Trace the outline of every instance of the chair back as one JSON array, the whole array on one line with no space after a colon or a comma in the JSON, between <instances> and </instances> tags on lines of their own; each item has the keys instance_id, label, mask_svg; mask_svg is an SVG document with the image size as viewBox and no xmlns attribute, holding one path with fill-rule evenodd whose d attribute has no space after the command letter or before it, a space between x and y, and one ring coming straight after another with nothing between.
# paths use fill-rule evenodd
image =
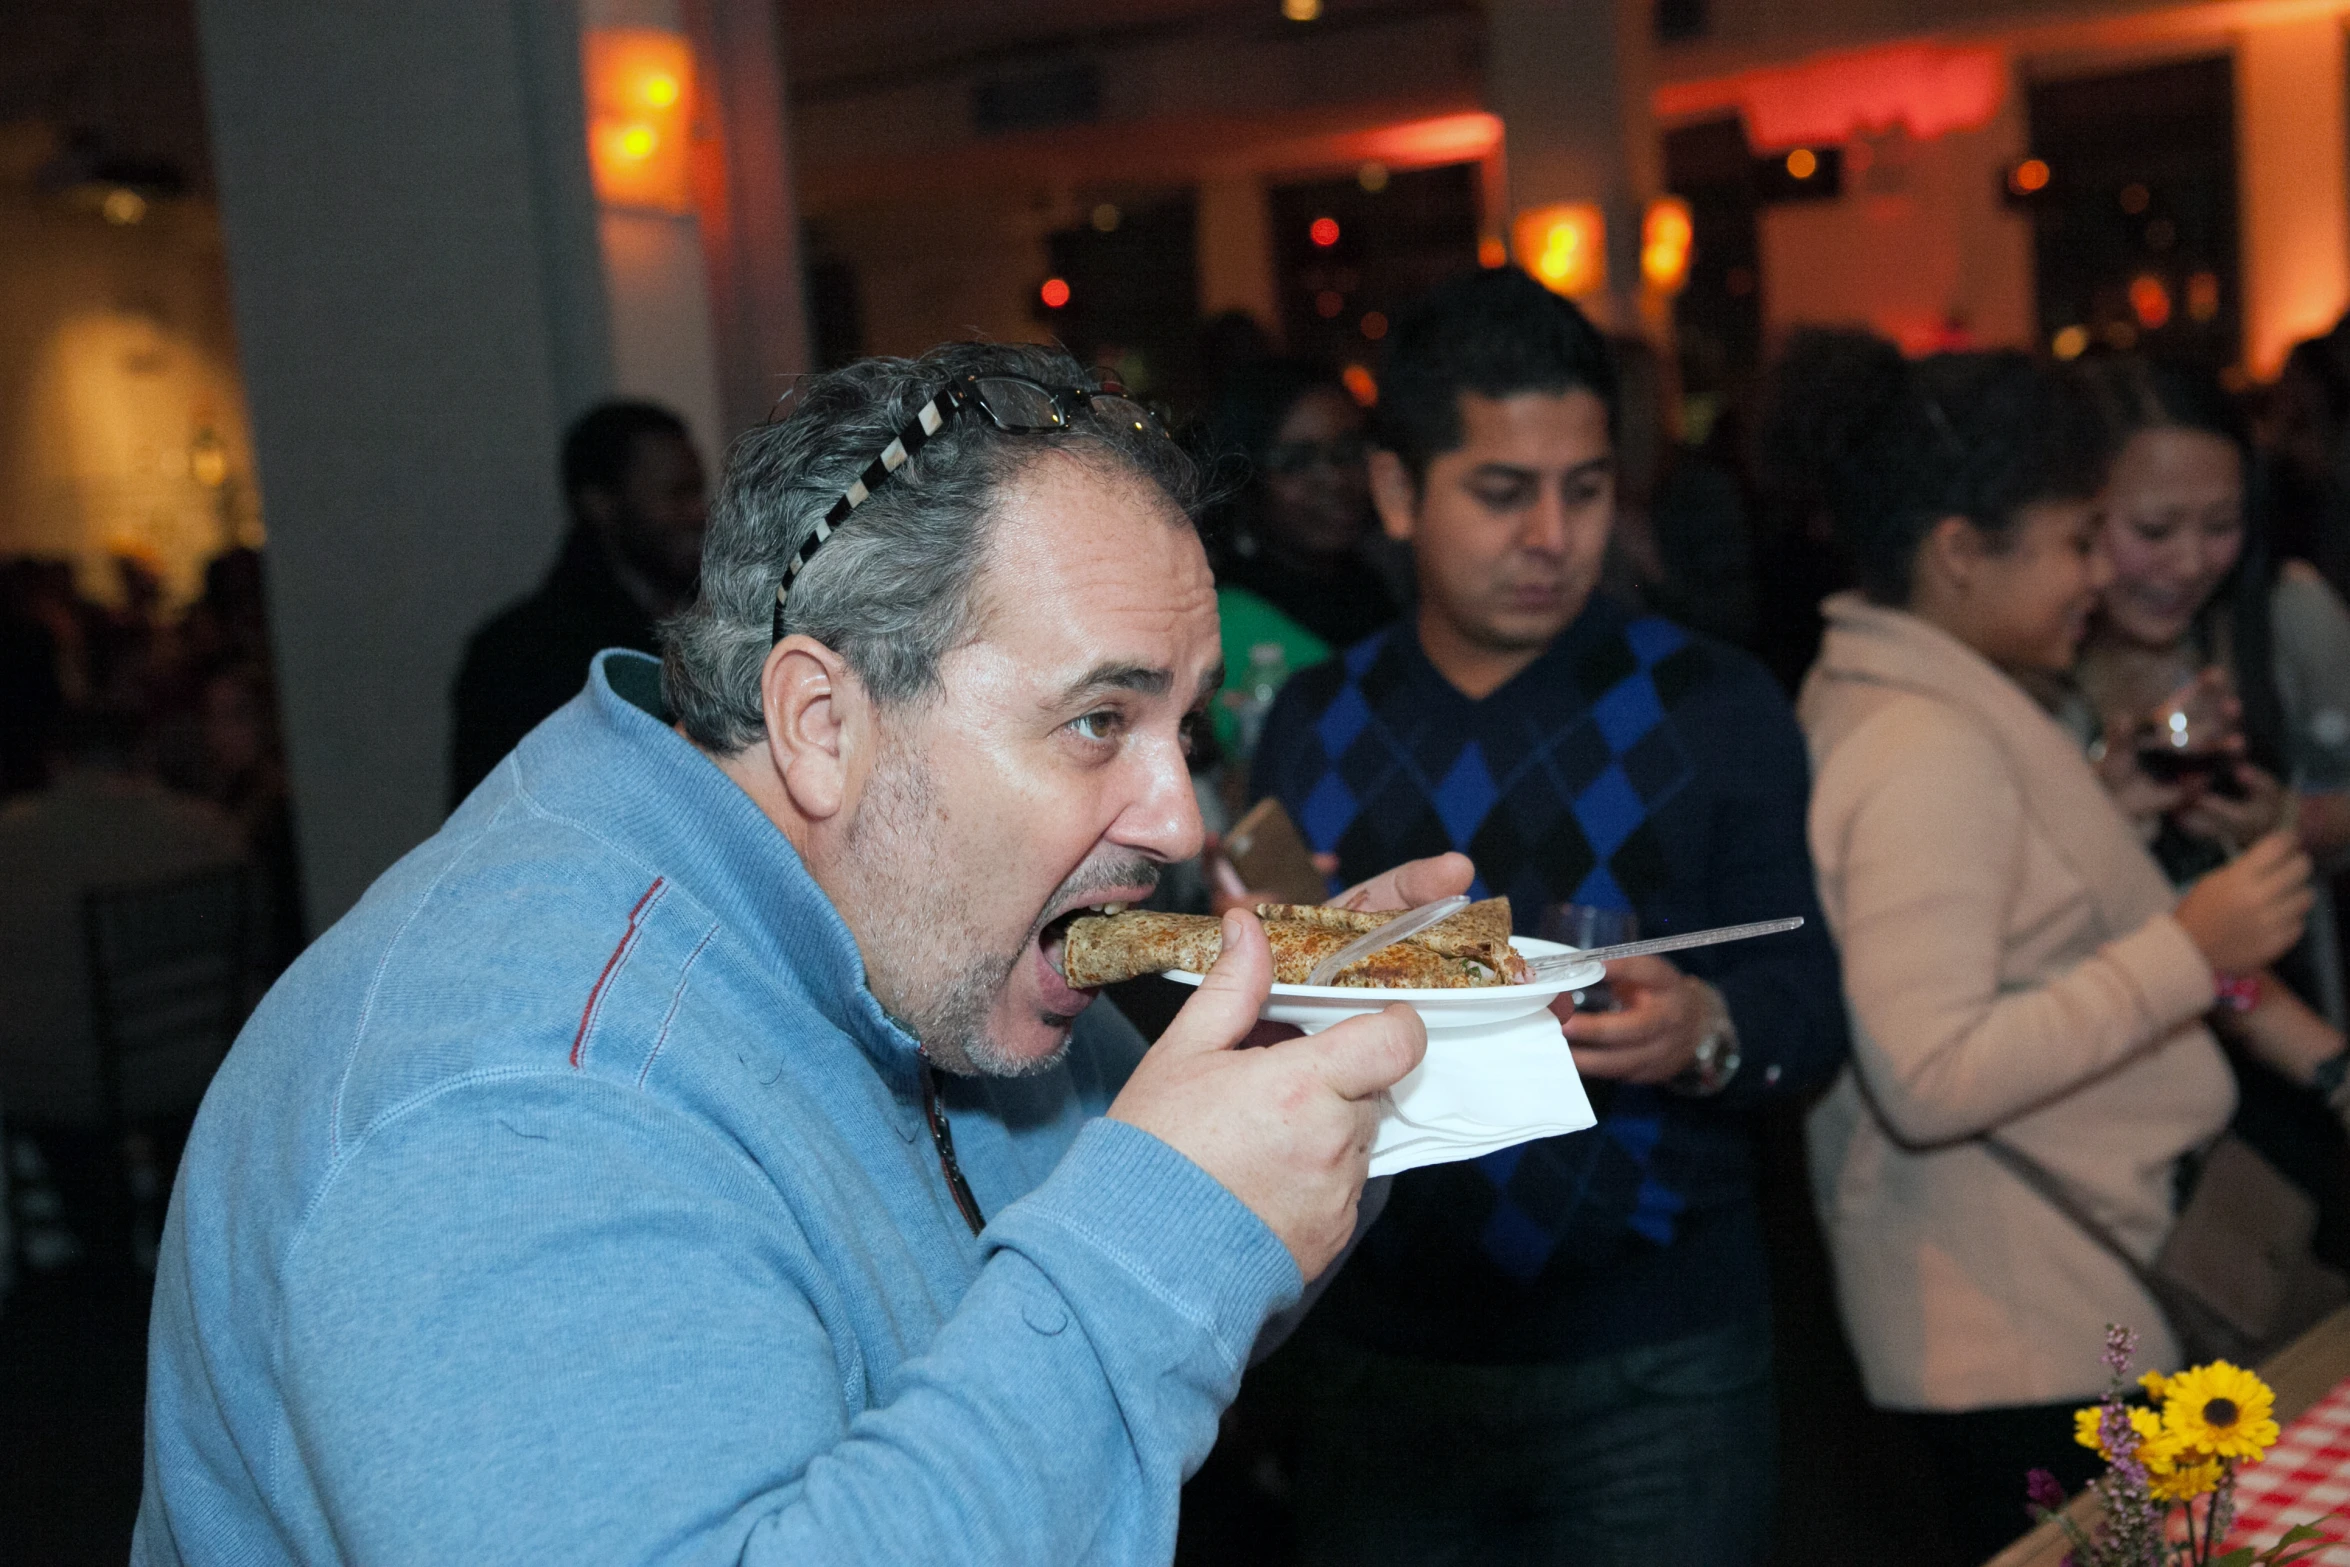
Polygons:
<instances>
[{"instance_id":1,"label":"chair back","mask_svg":"<svg viewBox=\"0 0 2350 1567\"><path fill-rule=\"evenodd\" d=\"M149 1118L192 1111L241 1025L247 1010L251 873L247 866L233 865L149 883L93 888L84 895L83 920L89 967L91 1012L104 1113L117 1131Z\"/></svg>"}]
</instances>

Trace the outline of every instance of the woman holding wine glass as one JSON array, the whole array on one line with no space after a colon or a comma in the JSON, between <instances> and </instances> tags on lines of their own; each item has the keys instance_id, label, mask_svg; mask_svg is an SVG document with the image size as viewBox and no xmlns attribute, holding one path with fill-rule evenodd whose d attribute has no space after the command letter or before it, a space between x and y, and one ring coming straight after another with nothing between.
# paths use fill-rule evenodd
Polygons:
<instances>
[{"instance_id":1,"label":"woman holding wine glass","mask_svg":"<svg viewBox=\"0 0 2350 1567\"><path fill-rule=\"evenodd\" d=\"M2070 1445L2070 1408L2097 1393L2097 1357L2107 1322L2138 1325L2151 1365L2178 1363L2161 1311L2130 1270L2017 1169L2026 1162L2108 1224L2116 1243L2150 1259L2173 1225L2173 1170L2226 1126L2234 1099L2228 1072L2204 1019L2224 977L2262 969L2301 935L2309 862L2284 835L2271 835L2177 895L2081 751L2025 687L2070 669L2109 570L2097 539L2106 445L2095 407L2074 374L2013 354L1944 355L1902 368L1891 394L1847 423L1854 443L1838 462L1836 513L1863 588L1826 601L1827 633L1798 705L1817 769L1808 831L1826 914L1843 952L1853 1063L1809 1119L1812 1175L1846 1326L1872 1403L1902 1413L1935 1458L1933 1470L1971 1559L1990 1554L2025 1525L2017 1488L2027 1467L2094 1457Z\"/></svg>"},{"instance_id":2,"label":"woman holding wine glass","mask_svg":"<svg viewBox=\"0 0 2350 1567\"><path fill-rule=\"evenodd\" d=\"M2208 373L2120 357L2087 367L2116 454L2105 497L2102 541L2113 567L2073 675L2077 698L2061 712L2090 745L2101 774L2175 883L2183 884L2279 827L2291 829L2322 869L2337 866L2350 848L2350 611L2309 565L2272 559L2248 506L2245 433L2233 405ZM2307 935L2273 970L2246 977L2219 1016L2240 1085L2237 1131L2313 1194L2325 1216L2320 1255L2350 1265L2350 1146L2326 1101L2350 1106L2350 1056L2344 1053L2345 996L2337 914L2321 878Z\"/></svg>"}]
</instances>

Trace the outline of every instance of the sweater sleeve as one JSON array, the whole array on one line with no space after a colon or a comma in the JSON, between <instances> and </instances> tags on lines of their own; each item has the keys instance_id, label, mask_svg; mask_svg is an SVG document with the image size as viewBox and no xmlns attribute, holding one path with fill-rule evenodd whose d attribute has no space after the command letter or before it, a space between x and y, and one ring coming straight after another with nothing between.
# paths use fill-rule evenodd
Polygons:
<instances>
[{"instance_id":1,"label":"sweater sleeve","mask_svg":"<svg viewBox=\"0 0 2350 1567\"><path fill-rule=\"evenodd\" d=\"M2109 942L2056 978L2025 989L2002 986L2001 967L2012 901L2028 847L2026 813L2012 779L1987 740L1950 725L1908 725L1878 721L1847 737L1830 762L1812 824L1814 850L1838 924L1846 991L1855 1018L1854 1057L1864 1088L1895 1138L1911 1147L1969 1139L2064 1094L2129 1057L2209 1007L2215 993L2210 969L2177 922L2166 913Z\"/></svg>"},{"instance_id":2,"label":"sweater sleeve","mask_svg":"<svg viewBox=\"0 0 2350 1567\"><path fill-rule=\"evenodd\" d=\"M704 1131L613 1085L579 1081L468 1084L377 1129L349 1156L306 1223L287 1265L281 1355L290 1438L279 1480L312 1488L346 1556L375 1563L516 1560L844 1563L1060 1563L1126 1545L1138 1560L1171 1554L1179 1482L1204 1456L1262 1321L1298 1293L1297 1270L1278 1240L1205 1172L1138 1128L1093 1122L1042 1186L995 1217L982 1238L983 1263L940 1329L909 1321L908 1360L877 1387L844 1331L835 1283L862 1265L855 1236L803 1233L756 1169Z\"/></svg>"},{"instance_id":3,"label":"sweater sleeve","mask_svg":"<svg viewBox=\"0 0 2350 1567\"><path fill-rule=\"evenodd\" d=\"M1728 925L1798 914L1807 920L1804 929L1779 936L1695 950L1676 956L1686 971L1713 984L1723 998L1739 1037L1742 1068L1714 1103L1730 1106L1808 1095L1831 1080L1846 1056L1846 1030L1835 947L1821 911L1805 831L1810 769L1801 732L1783 695L1762 667L1742 659L1722 701L1723 784L1708 837L1712 847L1705 869L1706 923Z\"/></svg>"}]
</instances>

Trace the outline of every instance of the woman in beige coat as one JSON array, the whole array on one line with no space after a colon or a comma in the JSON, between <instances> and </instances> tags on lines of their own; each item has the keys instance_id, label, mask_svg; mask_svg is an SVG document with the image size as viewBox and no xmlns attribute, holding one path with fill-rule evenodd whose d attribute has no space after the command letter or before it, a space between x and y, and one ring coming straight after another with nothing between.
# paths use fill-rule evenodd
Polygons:
<instances>
[{"instance_id":1,"label":"woman in beige coat","mask_svg":"<svg viewBox=\"0 0 2350 1567\"><path fill-rule=\"evenodd\" d=\"M2203 1018L2220 975L2256 969L2297 940L2308 901L2308 863L2287 839L2266 840L2177 899L2074 743L2017 681L2070 666L2107 569L2096 543L2103 440L2075 380L2018 355L1951 355L1909 367L1898 394L1866 420L1845 463L1838 511L1865 591L1829 600L1827 636L1799 703L1817 769L1809 832L1826 914L1842 947L1855 1059L1810 1120L1811 1167L1846 1324L1873 1403L1912 1414L1971 1553L1986 1554L2021 1530L2024 1471L2076 1465L2068 1410L2099 1392L2101 1334L2109 1321L2139 1329L2145 1365L2173 1365L2177 1352L2156 1306L2118 1262L1985 1151L1995 1137L2063 1180L2126 1244L2150 1260L2170 1227L2176 1162L2227 1124L2233 1087Z\"/></svg>"}]
</instances>

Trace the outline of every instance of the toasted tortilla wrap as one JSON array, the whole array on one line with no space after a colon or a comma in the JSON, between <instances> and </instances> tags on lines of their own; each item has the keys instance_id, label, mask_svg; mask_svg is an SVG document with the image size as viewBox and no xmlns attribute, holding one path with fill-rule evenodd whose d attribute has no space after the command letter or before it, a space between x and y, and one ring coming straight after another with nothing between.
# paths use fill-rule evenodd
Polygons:
<instances>
[{"instance_id":1,"label":"toasted tortilla wrap","mask_svg":"<svg viewBox=\"0 0 2350 1567\"><path fill-rule=\"evenodd\" d=\"M1511 907L1507 896L1473 902L1450 917L1408 939L1447 957L1470 958L1504 973L1513 973L1518 960L1511 945ZM1264 921L1288 921L1346 931L1350 936L1374 930L1398 917L1398 912L1366 912L1326 906L1259 904L1256 911Z\"/></svg>"},{"instance_id":2,"label":"toasted tortilla wrap","mask_svg":"<svg viewBox=\"0 0 2350 1567\"><path fill-rule=\"evenodd\" d=\"M1214 917L1133 911L1113 916L1083 916L1069 924L1063 951L1064 972L1072 986L1091 987L1173 969L1204 973L1221 953L1221 924ZM1492 962L1467 952L1444 953L1421 939L1450 927L1460 916L1406 941L1391 945L1342 970L1333 984L1369 988L1466 988L1506 983L1523 970L1519 959L1506 946L1506 912L1502 962ZM1378 916L1315 909L1306 912L1348 915L1338 922L1273 916L1264 921L1278 983L1303 985L1317 962L1385 920Z\"/></svg>"}]
</instances>

